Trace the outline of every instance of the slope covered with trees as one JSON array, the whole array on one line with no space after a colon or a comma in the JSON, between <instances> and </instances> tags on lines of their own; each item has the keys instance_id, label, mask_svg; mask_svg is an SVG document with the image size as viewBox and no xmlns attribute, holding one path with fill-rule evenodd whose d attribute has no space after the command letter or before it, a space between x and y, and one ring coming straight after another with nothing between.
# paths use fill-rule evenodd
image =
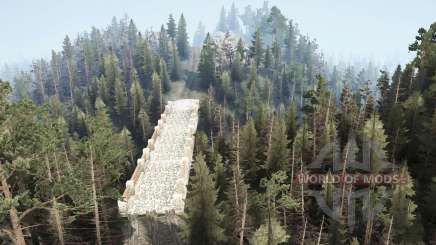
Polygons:
<instances>
[{"instance_id":1,"label":"slope covered with trees","mask_svg":"<svg viewBox=\"0 0 436 245\"><path fill-rule=\"evenodd\" d=\"M180 227L181 236L189 244L427 244L436 241L436 148L436 24L418 31L415 42L408 48L417 55L406 67L398 67L391 76L387 70L375 75L372 63L366 67L338 66L327 64L315 41L300 33L298 26L276 7L270 8L266 3L262 8L254 10L247 6L242 13L233 5L229 10L222 9L215 33L207 33L201 23L194 37L194 44L190 45L186 21L190 18L182 15L176 20L172 14L158 32L140 31L133 21L126 17L120 20L114 18L108 27L80 34L74 39L66 36L60 51L53 50L49 60L36 59L29 70L15 74L13 89L6 81L0 83L0 236L6 243L25 244L121 244L127 222L119 217L116 202L135 165L135 160L146 142L176 82L183 79L187 89L201 95L200 121L195 144L196 156L192 171L186 208L185 224ZM320 157L324 156L318 173L327 176L358 172L349 166L355 162L369 162L370 172L382 172L384 163L391 162L397 167L393 170L409 181L403 184L383 186L370 186L368 197L355 203L355 223L346 218L351 214L349 196L360 188L347 185L334 185L328 182L316 187L304 185L296 181L296 174ZM326 203L321 204L306 191L316 189ZM334 211L336 216L328 216L322 212L321 205Z\"/></svg>"}]
</instances>

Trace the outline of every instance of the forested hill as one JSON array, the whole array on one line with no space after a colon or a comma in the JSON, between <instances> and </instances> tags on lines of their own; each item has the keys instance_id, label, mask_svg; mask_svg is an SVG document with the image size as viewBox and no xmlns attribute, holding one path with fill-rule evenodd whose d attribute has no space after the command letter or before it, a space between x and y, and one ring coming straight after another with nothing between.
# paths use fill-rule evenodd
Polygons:
<instances>
[{"instance_id":1,"label":"forested hill","mask_svg":"<svg viewBox=\"0 0 436 245\"><path fill-rule=\"evenodd\" d=\"M336 66L325 61L314 39L301 34L297 24L283 15L279 8L266 5L256 10L247 7L242 14L233 5L228 12L223 8L215 31L207 33L201 24L191 45L186 27L189 16L170 16L157 32L142 30L129 18L115 19L104 29L94 28L73 38L66 35L61 50L53 50L49 60L39 59L33 61L31 69L18 72L11 83L0 82L0 235L1 240L8 244L120 244L126 234L126 220L119 217L116 202L135 165L136 159L145 145L168 99L183 96L201 97L200 120L195 147L196 158L191 176L186 211L186 224L180 227L181 236L189 244L277 244L287 242L291 244L387 244L421 244L436 241L436 211L433 204L436 200L436 80L436 23L428 29L419 29L416 41L409 48L417 57L403 68L399 66L391 77L387 71L375 72L376 68L371 63L366 67ZM316 200L303 191L310 186L297 185L294 181L296 172L315 160L326 144L339 151L325 157L321 171L323 175L334 174L333 162L339 158L341 162L363 161L364 151L370 151L370 166L377 166L386 161L393 162L410 181L405 185L371 188L370 198L357 203L356 224L347 222L348 209L341 207L338 220L323 215ZM327 184L318 187L328 200L328 207L335 209L332 200L334 186ZM368 137L376 144L367 149L363 145ZM377 203L383 203L383 208L375 213L371 213ZM354 171L343 167L338 172ZM342 185L341 190L352 190L348 186ZM347 199L342 191L342 201Z\"/></svg>"}]
</instances>

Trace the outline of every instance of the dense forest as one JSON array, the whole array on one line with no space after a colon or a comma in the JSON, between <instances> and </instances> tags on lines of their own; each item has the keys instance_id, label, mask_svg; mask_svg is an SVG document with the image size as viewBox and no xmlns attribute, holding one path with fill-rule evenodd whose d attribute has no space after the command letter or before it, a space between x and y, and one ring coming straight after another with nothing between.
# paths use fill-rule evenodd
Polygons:
<instances>
[{"instance_id":1,"label":"dense forest","mask_svg":"<svg viewBox=\"0 0 436 245\"><path fill-rule=\"evenodd\" d=\"M191 171L183 225L179 231L186 244L354 244L436 244L436 23L410 34L412 43L403 52L414 52L415 58L403 67L399 65L394 71L380 70L371 63L361 66L328 64L314 39L301 34L298 25L282 13L280 9L266 4L260 9L245 8L241 13L233 4L228 11L223 7L215 31L207 33L201 22L191 44L187 29L187 16L170 16L157 32L150 30L141 31L130 18L113 19L110 25L102 29L93 28L73 38L66 36L60 50L53 50L50 59L35 59L30 68L18 72L10 82L0 81L0 244L122 244L127 219L119 216L117 202L156 123L168 100L191 97L201 99L200 116L195 145L195 158ZM298 173L316 161L322 161L316 172L326 176L365 172L386 173L385 163L390 163L390 170L406 179L403 184L356 186L347 183L335 184L328 181L318 185L310 185L296 181ZM354 201L350 196L361 189L368 190L365 198ZM364 170L354 168L356 162L365 162L369 167ZM315 191L320 194L324 203L310 193ZM327 215L323 211L327 207L336 215Z\"/></svg>"}]
</instances>

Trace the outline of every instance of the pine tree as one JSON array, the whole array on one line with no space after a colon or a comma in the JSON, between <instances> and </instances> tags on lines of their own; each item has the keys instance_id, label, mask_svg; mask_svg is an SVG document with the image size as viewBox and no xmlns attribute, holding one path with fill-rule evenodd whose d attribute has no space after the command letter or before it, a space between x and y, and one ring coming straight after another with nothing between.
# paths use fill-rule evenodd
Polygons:
<instances>
[{"instance_id":1,"label":"pine tree","mask_svg":"<svg viewBox=\"0 0 436 245\"><path fill-rule=\"evenodd\" d=\"M24 245L26 244L23 231L22 232L23 227L20 221L18 211L16 205L10 205L10 201L11 202L16 198L10 188L10 184L6 176L7 172L5 172L4 166L9 166L13 163L12 159L4 159L3 155L0 161L0 176L2 191L3 195L0 201L1 206L6 208L5 213L9 216L11 231L10 230L11 237L17 245ZM6 128L5 121L10 118L10 114L9 109L10 105L6 98L7 98L11 91L10 85L7 83L0 80L0 110L1 114L0 119L0 125L2 129L1 139L2 145L1 143L2 156L11 145L5 143L12 140L5 138L8 136L4 134ZM15 158L17 156L9 156L9 158L13 157ZM23 198L24 196L20 197Z\"/></svg>"},{"instance_id":2,"label":"pine tree","mask_svg":"<svg viewBox=\"0 0 436 245\"><path fill-rule=\"evenodd\" d=\"M262 46L262 42L260 30L258 29L254 34L252 41L252 44L249 49L249 57L254 60L254 64L255 63L257 68L259 68L260 64L262 63L264 51Z\"/></svg>"},{"instance_id":3,"label":"pine tree","mask_svg":"<svg viewBox=\"0 0 436 245\"><path fill-rule=\"evenodd\" d=\"M389 102L392 104L397 104L399 96L402 91L401 90L401 84L402 70L401 65L398 65L391 79L392 79L392 84L390 85L389 94Z\"/></svg>"},{"instance_id":4,"label":"pine tree","mask_svg":"<svg viewBox=\"0 0 436 245\"><path fill-rule=\"evenodd\" d=\"M107 100L103 101L110 107L114 105L116 93L115 91L116 83L121 84L121 81L118 64L118 60L112 50L110 50L109 54L105 56L104 56L103 60L104 64L104 74L106 82L108 95Z\"/></svg>"},{"instance_id":5,"label":"pine tree","mask_svg":"<svg viewBox=\"0 0 436 245\"><path fill-rule=\"evenodd\" d=\"M257 170L258 172L260 168L259 163L257 159L257 149L258 145L257 132L255 126L254 119L249 119L246 123L241 129L240 136L240 152L241 166L245 173L247 181L250 185L254 187L257 182L258 184Z\"/></svg>"},{"instance_id":6,"label":"pine tree","mask_svg":"<svg viewBox=\"0 0 436 245\"><path fill-rule=\"evenodd\" d=\"M410 243L416 242L416 240L412 239L413 235L414 235L411 229L414 224L416 218L414 213L417 206L412 199L414 198L415 194L412 179L407 169L404 165L399 171L399 175L402 179L401 183L395 185L391 201L390 214L393 220L392 224L392 240L396 243L400 243L404 242L405 244Z\"/></svg>"},{"instance_id":7,"label":"pine tree","mask_svg":"<svg viewBox=\"0 0 436 245\"><path fill-rule=\"evenodd\" d=\"M243 244L245 231L246 229L248 202L248 187L245 182L245 177L240 166L241 159L240 155L241 151L241 145L240 136L239 125L237 125L236 134L233 138L232 154L231 159L233 163L231 167L232 171L228 187L226 194L228 200L227 205L226 212L227 222L226 226L230 236L229 240L233 243L237 244L239 240L239 244Z\"/></svg>"},{"instance_id":8,"label":"pine tree","mask_svg":"<svg viewBox=\"0 0 436 245\"><path fill-rule=\"evenodd\" d=\"M200 154L196 156L193 166L194 170L194 174L191 178L190 184L192 188L188 196L186 209L187 211L187 226L185 229L189 244L195 245L212 244L210 245L218 244L224 239L223 234L223 230L220 226L220 222L222 218L216 206L217 202L217 192L213 178L209 171L203 155Z\"/></svg>"},{"instance_id":9,"label":"pine tree","mask_svg":"<svg viewBox=\"0 0 436 245\"><path fill-rule=\"evenodd\" d=\"M267 74L271 74L270 73L269 71L272 65L272 57L271 50L268 45L268 47L264 50L266 50L265 52L265 56L263 62L263 67L264 67L266 71L267 69Z\"/></svg>"},{"instance_id":10,"label":"pine tree","mask_svg":"<svg viewBox=\"0 0 436 245\"><path fill-rule=\"evenodd\" d=\"M144 63L143 68L145 81L147 82L152 80L153 69L153 65L152 52L150 49L148 40L145 40L144 45ZM146 82L141 85L145 88L148 87Z\"/></svg>"},{"instance_id":11,"label":"pine tree","mask_svg":"<svg viewBox=\"0 0 436 245\"><path fill-rule=\"evenodd\" d=\"M167 66L164 60L162 58L160 61L160 72L159 76L162 84L162 93L165 93L169 91L171 87L171 83L169 75L168 76Z\"/></svg>"},{"instance_id":12,"label":"pine tree","mask_svg":"<svg viewBox=\"0 0 436 245\"><path fill-rule=\"evenodd\" d=\"M140 130L142 135L141 140L142 138L142 142L146 142L147 138L148 140L148 135L152 128L150 124L150 119L146 110L147 109L141 109L138 114L138 118Z\"/></svg>"},{"instance_id":13,"label":"pine tree","mask_svg":"<svg viewBox=\"0 0 436 245\"><path fill-rule=\"evenodd\" d=\"M290 105L288 106L288 110L286 115L287 135L287 139L290 145L290 147L293 143L296 136L297 130L297 125L296 121L297 117L296 112L296 106L294 100L292 100Z\"/></svg>"},{"instance_id":14,"label":"pine tree","mask_svg":"<svg viewBox=\"0 0 436 245\"><path fill-rule=\"evenodd\" d=\"M21 72L15 76L13 81L14 87L13 92L14 90L14 98L17 100L30 99L30 94L32 83L32 78L30 73L25 72Z\"/></svg>"},{"instance_id":15,"label":"pine tree","mask_svg":"<svg viewBox=\"0 0 436 245\"><path fill-rule=\"evenodd\" d=\"M296 42L297 32L296 28L294 25L291 19L288 24L288 28L287 33L285 40L285 51L284 56L285 62L289 64L295 62L295 49L297 41Z\"/></svg>"},{"instance_id":16,"label":"pine tree","mask_svg":"<svg viewBox=\"0 0 436 245\"><path fill-rule=\"evenodd\" d=\"M177 32L176 27L177 29L176 24L172 14L170 14L168 19L167 26L167 32L169 37L173 40L175 40Z\"/></svg>"},{"instance_id":17,"label":"pine tree","mask_svg":"<svg viewBox=\"0 0 436 245\"><path fill-rule=\"evenodd\" d=\"M387 117L389 112L389 104L390 106L389 99L389 76L387 72L385 71L380 71L381 74L377 81L377 86L379 90L378 110L380 114L380 116L384 121Z\"/></svg>"},{"instance_id":18,"label":"pine tree","mask_svg":"<svg viewBox=\"0 0 436 245\"><path fill-rule=\"evenodd\" d=\"M73 95L76 84L75 81L75 75L74 77L75 72L75 68L73 60L73 49L69 36L67 35L64 40L63 45L63 56L67 63L68 76L69 80L69 85L68 89L71 103L74 103L74 99Z\"/></svg>"},{"instance_id":19,"label":"pine tree","mask_svg":"<svg viewBox=\"0 0 436 245\"><path fill-rule=\"evenodd\" d=\"M199 76L201 80L201 82L200 87L204 89L210 88L208 87L211 86L215 85L216 81L215 60L216 53L215 49L215 45L209 33L207 35L203 45L200 56L200 61L198 66Z\"/></svg>"},{"instance_id":20,"label":"pine tree","mask_svg":"<svg viewBox=\"0 0 436 245\"><path fill-rule=\"evenodd\" d=\"M241 59L241 63L244 60L245 56L245 49L244 44L241 38L238 41L236 49L237 53L239 53Z\"/></svg>"},{"instance_id":21,"label":"pine tree","mask_svg":"<svg viewBox=\"0 0 436 245\"><path fill-rule=\"evenodd\" d=\"M280 224L277 220L276 218L272 218L270 224L266 223L261 225L254 233L252 238L251 239L251 243L254 245L274 245L281 244L287 242L290 237L286 232L286 231ZM273 234L271 235L271 239L269 239L269 230L271 230Z\"/></svg>"},{"instance_id":22,"label":"pine tree","mask_svg":"<svg viewBox=\"0 0 436 245\"><path fill-rule=\"evenodd\" d=\"M115 97L114 106L116 114L120 117L121 121L123 119L126 114L126 113L128 102L125 85L124 84L118 77L115 81L115 91L114 99Z\"/></svg>"},{"instance_id":23,"label":"pine tree","mask_svg":"<svg viewBox=\"0 0 436 245\"><path fill-rule=\"evenodd\" d=\"M128 38L127 36L128 42L130 49L132 49L136 46L138 34L138 30L133 20L131 19L129 23L128 30Z\"/></svg>"},{"instance_id":24,"label":"pine tree","mask_svg":"<svg viewBox=\"0 0 436 245\"><path fill-rule=\"evenodd\" d=\"M164 25L162 25L161 28L159 35L158 41L159 45L159 56L165 60L165 62L169 63L171 55L169 44L169 41L167 33L165 27L164 29Z\"/></svg>"},{"instance_id":25,"label":"pine tree","mask_svg":"<svg viewBox=\"0 0 436 245\"><path fill-rule=\"evenodd\" d=\"M179 56L177 53L177 51L176 46L174 42L172 42L172 53L171 72L171 78L173 81L180 80L181 75L181 71L180 64Z\"/></svg>"},{"instance_id":26,"label":"pine tree","mask_svg":"<svg viewBox=\"0 0 436 245\"><path fill-rule=\"evenodd\" d=\"M246 95L244 99L245 110L245 114L247 119L253 114L255 106L255 102L257 97L257 91L256 87L258 82L257 70L256 66L253 62L251 66L250 79L247 84L246 91Z\"/></svg>"},{"instance_id":27,"label":"pine tree","mask_svg":"<svg viewBox=\"0 0 436 245\"><path fill-rule=\"evenodd\" d=\"M243 76L242 72L241 56L238 51L237 53L236 51L235 57L234 57L231 69L231 76L233 81L237 83L240 83L242 80Z\"/></svg>"},{"instance_id":28,"label":"pine tree","mask_svg":"<svg viewBox=\"0 0 436 245\"><path fill-rule=\"evenodd\" d=\"M223 96L228 99L231 99L233 94L233 86L231 78L228 72L225 72L222 74L220 87L222 92L223 92Z\"/></svg>"},{"instance_id":29,"label":"pine tree","mask_svg":"<svg viewBox=\"0 0 436 245\"><path fill-rule=\"evenodd\" d=\"M205 38L206 34L205 27L202 22L199 22L197 29L197 30L194 35L193 42L193 46L196 47L201 47Z\"/></svg>"},{"instance_id":30,"label":"pine tree","mask_svg":"<svg viewBox=\"0 0 436 245\"><path fill-rule=\"evenodd\" d=\"M347 143L349 139L350 135L354 134L356 128L357 108L355 101L352 100L349 88L346 83L341 93L340 102L340 110L337 115L338 123L337 128L339 141L341 149L343 149Z\"/></svg>"},{"instance_id":31,"label":"pine tree","mask_svg":"<svg viewBox=\"0 0 436 245\"><path fill-rule=\"evenodd\" d=\"M222 6L220 14L220 16L217 27L216 26L216 31L219 32L224 32L224 33L228 31L227 22L227 18L226 11L224 7L225 6Z\"/></svg>"},{"instance_id":32,"label":"pine tree","mask_svg":"<svg viewBox=\"0 0 436 245\"><path fill-rule=\"evenodd\" d=\"M179 20L177 34L177 50L179 55L182 60L186 60L188 59L190 54L188 36L186 24L186 21L184 15L182 14Z\"/></svg>"},{"instance_id":33,"label":"pine tree","mask_svg":"<svg viewBox=\"0 0 436 245\"><path fill-rule=\"evenodd\" d=\"M387 138L384 131L382 122L377 114L374 114L371 118L367 120L362 130L362 135L364 143L366 146L363 151L364 157L364 163L368 165L369 169L374 172L378 172L384 168L385 166L386 155L385 148L387 144L386 139Z\"/></svg>"},{"instance_id":34,"label":"pine tree","mask_svg":"<svg viewBox=\"0 0 436 245\"><path fill-rule=\"evenodd\" d=\"M105 211L106 213L107 204L102 198L115 200L118 196L118 191L114 186L114 181L116 181L124 174L124 170L127 164L128 154L118 146L123 144L123 139L120 134L114 132L112 124L108 116L104 103L99 99L96 100L96 113L95 117L86 117L87 136L83 146L83 151L86 152L86 166L91 176L90 185L92 190L93 210L96 235L96 244L102 244L102 237L106 232L106 236L110 238L110 232L105 227L104 222L106 219Z\"/></svg>"},{"instance_id":35,"label":"pine tree","mask_svg":"<svg viewBox=\"0 0 436 245\"><path fill-rule=\"evenodd\" d=\"M137 77L136 71L133 68L131 78L132 76L132 83L130 89L131 101L131 105L132 125L136 127L139 117L139 115L140 111L144 109L146 101L145 100L144 93L143 89L140 84Z\"/></svg>"},{"instance_id":36,"label":"pine tree","mask_svg":"<svg viewBox=\"0 0 436 245\"><path fill-rule=\"evenodd\" d=\"M287 130L286 125L284 119L280 118L281 117L275 118L273 117L272 131L270 137L269 144L268 142L267 161L266 166L270 173L273 173L280 170L284 171L288 171L288 160L289 154L288 149Z\"/></svg>"},{"instance_id":37,"label":"pine tree","mask_svg":"<svg viewBox=\"0 0 436 245\"><path fill-rule=\"evenodd\" d=\"M227 17L227 22L228 30L234 33L239 33L241 32L241 28L239 24L238 15L238 11L235 6L234 2L233 1L231 8Z\"/></svg>"},{"instance_id":38,"label":"pine tree","mask_svg":"<svg viewBox=\"0 0 436 245\"><path fill-rule=\"evenodd\" d=\"M162 82L157 73L153 73L153 85L152 92L150 100L150 118L151 122L156 123L160 117L163 108L162 93Z\"/></svg>"}]
</instances>

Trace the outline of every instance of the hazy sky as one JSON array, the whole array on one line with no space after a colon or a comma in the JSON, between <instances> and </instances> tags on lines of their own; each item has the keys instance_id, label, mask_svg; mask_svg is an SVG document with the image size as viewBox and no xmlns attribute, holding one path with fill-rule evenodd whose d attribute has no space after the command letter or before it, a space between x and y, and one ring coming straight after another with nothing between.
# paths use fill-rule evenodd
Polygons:
<instances>
[{"instance_id":1,"label":"hazy sky","mask_svg":"<svg viewBox=\"0 0 436 245\"><path fill-rule=\"evenodd\" d=\"M60 49L65 33L75 37L78 32L89 30L91 26L104 27L110 23L112 16L122 17L125 13L133 18L140 30L144 30L151 27L156 31L162 23L166 23L168 15L172 13L177 17L183 12L188 22L188 31L192 34L201 20L209 30L213 30L217 22L221 6L229 8L233 0L97 0L0 0L0 62L16 62L49 55L52 48ZM409 58L407 47L413 40L418 28L423 27L427 28L436 18L436 0L273 0L269 0L270 6L274 5L278 6L286 17L294 19L299 25L303 33L317 39L320 47L327 56L342 59L359 58L372 59L380 63L405 63ZM251 5L256 8L263 6L263 0L234 0L241 13L244 6Z\"/></svg>"}]
</instances>

